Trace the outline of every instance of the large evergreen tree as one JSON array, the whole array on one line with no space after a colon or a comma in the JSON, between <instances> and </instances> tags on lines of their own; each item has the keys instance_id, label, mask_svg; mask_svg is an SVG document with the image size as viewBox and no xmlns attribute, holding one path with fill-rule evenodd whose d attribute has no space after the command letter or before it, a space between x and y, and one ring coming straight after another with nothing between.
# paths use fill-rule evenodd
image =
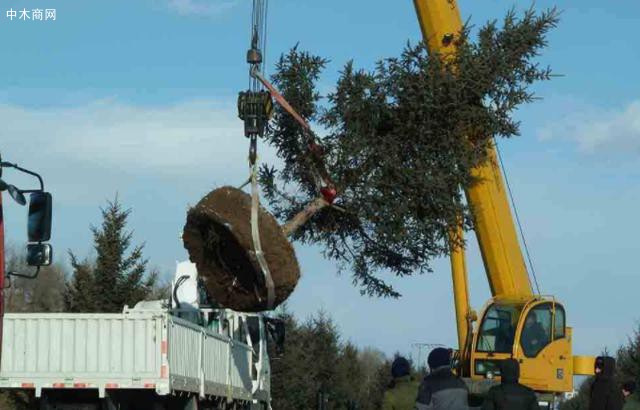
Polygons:
<instances>
[{"instance_id":1,"label":"large evergreen tree","mask_svg":"<svg viewBox=\"0 0 640 410\"><path fill-rule=\"evenodd\" d=\"M131 249L133 232L126 229L131 210L123 208L117 197L114 201L108 201L106 208L102 208L102 222L100 227L91 227L93 235L96 258L94 264L87 261L79 262L77 257L70 251L71 263L74 269L74 273L67 287L65 295L65 302L68 309L72 311L101 312L120 312L124 305L132 306L139 301L145 299L153 292L157 276L156 272L147 272L147 261L143 256L143 244L137 245Z\"/></svg>"},{"instance_id":2,"label":"large evergreen tree","mask_svg":"<svg viewBox=\"0 0 640 410\"><path fill-rule=\"evenodd\" d=\"M307 339L305 332L291 314L286 312L281 314L279 318L285 322L286 336L284 355L276 358L272 354L271 366L272 370L271 375L272 408L276 409L289 410L296 410L309 407L316 392L311 385L312 381L308 372L308 367L311 362L309 353L305 345Z\"/></svg>"},{"instance_id":3,"label":"large evergreen tree","mask_svg":"<svg viewBox=\"0 0 640 410\"><path fill-rule=\"evenodd\" d=\"M72 275L68 280L66 284L64 295L65 310L69 312L95 312L97 308L96 299L96 294L97 290L95 286L92 263L89 260L79 261L73 253L69 251L70 262L73 269Z\"/></svg>"},{"instance_id":4,"label":"large evergreen tree","mask_svg":"<svg viewBox=\"0 0 640 410\"><path fill-rule=\"evenodd\" d=\"M453 38L458 52L445 56L429 53L424 44L408 45L399 57L381 60L374 71L360 70L350 61L343 69L334 91L324 101L316 86L328 60L296 48L280 58L272 80L292 106L306 119L320 123L328 131L323 135L310 136L285 110L278 106L266 137L284 163L280 168L262 167L261 180L273 214L285 224L283 230L295 240L322 245L327 257L338 261L353 272L354 282L370 295L399 296L379 273L386 272L400 276L429 271L432 259L450 252L448 232L462 214L465 227L470 228L473 222L459 190L476 182L472 169L486 159L486 148L494 138L519 135L519 123L512 117L516 108L535 99L530 87L534 82L550 79L550 70L534 61L546 44L546 34L558 21L555 9L539 14L530 9L520 17L511 10L500 25L493 21L480 28L474 39L469 26ZM329 200L335 193L335 204Z\"/></svg>"},{"instance_id":5,"label":"large evergreen tree","mask_svg":"<svg viewBox=\"0 0 640 410\"><path fill-rule=\"evenodd\" d=\"M628 339L627 343L619 348L617 355L617 374L618 380L622 382L629 381L634 381L640 385L640 323Z\"/></svg>"},{"instance_id":6,"label":"large evergreen tree","mask_svg":"<svg viewBox=\"0 0 640 410\"><path fill-rule=\"evenodd\" d=\"M344 343L340 342L340 332L328 314L321 312L300 324L290 314L284 313L279 317L285 321L287 334L285 352L283 357L271 359L272 375L271 386L274 409L289 410L316 408L319 394L324 394L329 404L329 408L346 410L354 407L360 410L376 410L381 407L382 399L390 373L382 353L371 349L358 350L354 345L348 342Z\"/></svg>"},{"instance_id":7,"label":"large evergreen tree","mask_svg":"<svg viewBox=\"0 0 640 410\"><path fill-rule=\"evenodd\" d=\"M365 375L363 366L359 359L359 353L357 347L348 341L341 348L339 359L336 368L337 378L336 382L337 386L335 396L335 400L343 405L339 408L349 408L348 406L353 403L357 403L363 400L362 390L363 390Z\"/></svg>"}]
</instances>

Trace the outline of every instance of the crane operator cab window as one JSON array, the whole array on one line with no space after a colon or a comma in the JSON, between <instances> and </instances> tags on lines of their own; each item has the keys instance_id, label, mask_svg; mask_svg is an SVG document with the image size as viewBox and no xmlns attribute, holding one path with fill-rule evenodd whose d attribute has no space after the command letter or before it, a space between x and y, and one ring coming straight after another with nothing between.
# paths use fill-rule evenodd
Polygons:
<instances>
[{"instance_id":1,"label":"crane operator cab window","mask_svg":"<svg viewBox=\"0 0 640 410\"><path fill-rule=\"evenodd\" d=\"M550 302L537 306L530 310L526 317L524 325L522 329L521 344L522 349L526 357L535 357L545 347L552 341L553 315L553 306ZM557 311L563 313L557 315L558 322L555 327L554 332L557 339L561 332L564 338L564 312L560 306Z\"/></svg>"},{"instance_id":2,"label":"crane operator cab window","mask_svg":"<svg viewBox=\"0 0 640 410\"><path fill-rule=\"evenodd\" d=\"M477 344L477 351L481 352L498 353L511 353L515 337L516 324L520 315L520 308L512 305L501 305L493 304L487 311L484 317L480 331Z\"/></svg>"}]
</instances>

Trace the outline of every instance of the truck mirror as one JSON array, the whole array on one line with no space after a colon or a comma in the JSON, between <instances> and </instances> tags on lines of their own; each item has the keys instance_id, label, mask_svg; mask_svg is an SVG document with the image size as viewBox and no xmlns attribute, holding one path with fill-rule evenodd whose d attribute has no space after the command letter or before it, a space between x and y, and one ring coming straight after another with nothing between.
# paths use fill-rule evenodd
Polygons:
<instances>
[{"instance_id":1,"label":"truck mirror","mask_svg":"<svg viewBox=\"0 0 640 410\"><path fill-rule=\"evenodd\" d=\"M35 244L27 244L27 254L26 261L29 266L49 266L52 261L52 248L50 244L39 243Z\"/></svg>"},{"instance_id":2,"label":"truck mirror","mask_svg":"<svg viewBox=\"0 0 640 410\"><path fill-rule=\"evenodd\" d=\"M52 207L52 197L50 193L40 191L31 193L30 198L28 218L28 238L29 242L44 242L49 240L51 235Z\"/></svg>"},{"instance_id":3,"label":"truck mirror","mask_svg":"<svg viewBox=\"0 0 640 410\"><path fill-rule=\"evenodd\" d=\"M7 190L12 198L19 204L21 205L25 205L26 204L26 200L23 193L17 188L15 186L8 184L0 178L0 192L3 191Z\"/></svg>"},{"instance_id":4,"label":"truck mirror","mask_svg":"<svg viewBox=\"0 0 640 410\"><path fill-rule=\"evenodd\" d=\"M7 189L11 197L20 205L24 206L26 203L26 199L24 195L19 189L12 185L8 185Z\"/></svg>"}]
</instances>

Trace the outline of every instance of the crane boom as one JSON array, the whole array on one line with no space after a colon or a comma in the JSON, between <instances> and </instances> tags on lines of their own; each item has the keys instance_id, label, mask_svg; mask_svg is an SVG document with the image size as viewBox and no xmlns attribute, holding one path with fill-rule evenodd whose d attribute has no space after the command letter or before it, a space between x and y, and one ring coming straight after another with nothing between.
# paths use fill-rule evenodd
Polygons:
<instances>
[{"instance_id":1,"label":"crane boom","mask_svg":"<svg viewBox=\"0 0 640 410\"><path fill-rule=\"evenodd\" d=\"M509 204L504 182L494 146L489 146L487 154L487 161L473 169L472 174L479 181L466 189L466 197L472 213L475 229L492 295L496 297L512 300L527 300L533 296L533 292L520 246ZM446 55L455 51L455 41L451 41L463 28L459 10L454 0L414 0L415 6L423 36L430 52ZM454 253L453 258L463 257ZM463 268L465 263L456 264Z\"/></svg>"},{"instance_id":2,"label":"crane boom","mask_svg":"<svg viewBox=\"0 0 640 410\"><path fill-rule=\"evenodd\" d=\"M554 297L534 294L521 250L495 145L491 143L487 149L487 160L471 170L476 183L464 188L473 219L474 226L492 296L484 309L478 326L474 329L475 312L471 311L464 250L457 240L462 234L461 223L451 228L451 264L459 344L458 370L461 375L476 381L493 378L499 370L499 362L507 358L517 359L521 365L521 382L553 402L559 394L573 389L573 376L593 374L593 356L574 356L572 352L572 328L566 325L565 307ZM427 50L446 60L456 52L457 43L456 39L463 27L456 0L413 0ZM544 336L536 336L536 325L543 329Z\"/></svg>"}]
</instances>

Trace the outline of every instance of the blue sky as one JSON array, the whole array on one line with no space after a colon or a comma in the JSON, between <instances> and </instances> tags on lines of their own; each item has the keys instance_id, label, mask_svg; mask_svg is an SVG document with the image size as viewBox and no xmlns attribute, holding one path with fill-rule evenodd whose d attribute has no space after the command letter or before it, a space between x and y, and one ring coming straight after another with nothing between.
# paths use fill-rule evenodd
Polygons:
<instances>
[{"instance_id":1,"label":"blue sky","mask_svg":"<svg viewBox=\"0 0 640 410\"><path fill-rule=\"evenodd\" d=\"M248 42L250 2L246 0L146 0L128 1L14 0L0 5L0 123L0 147L4 158L41 171L55 199L54 246L61 261L69 248L85 256L91 253L89 225L99 223L99 207L118 192L125 205L134 209L130 220L137 241L146 241L146 253L153 265L170 275L176 261L186 258L179 237L187 208L213 187L243 182L247 174L245 163L247 146L235 110L236 95L248 82L244 57ZM543 99L519 111L523 136L500 144L543 292L556 295L566 305L576 353L591 354L621 344L640 319L638 296L640 280L637 264L639 222L636 209L640 199L640 84L635 79L640 62L635 23L640 7L635 1L602 2L590 1L555 2L538 0L538 10L555 5L563 10L561 25L549 36L550 44L540 61L564 76L535 88ZM359 345L372 345L392 354L395 350L410 353L415 342L454 344L456 340L448 260L434 261L434 273L393 282L404 295L399 301L362 298L347 276L336 276L336 266L322 259L319 249L297 247L304 275L288 306L302 318L320 309L330 311L346 337ZM268 61L295 44L332 60L320 87L329 91L343 63L352 58L359 67L370 67L377 59L397 55L407 40L418 41L420 34L411 1L326 1L274 0L270 3ZM490 294L474 238L469 236L469 268L473 307L479 309ZM477 25L502 16L515 3L505 1L479 2L464 0L459 2L463 15ZM57 8L56 21L10 21L4 16L9 9ZM24 241L25 210L7 202L7 235L14 243ZM273 151L261 146L263 161L276 162ZM29 181L9 172L4 177L19 185Z\"/></svg>"}]
</instances>

